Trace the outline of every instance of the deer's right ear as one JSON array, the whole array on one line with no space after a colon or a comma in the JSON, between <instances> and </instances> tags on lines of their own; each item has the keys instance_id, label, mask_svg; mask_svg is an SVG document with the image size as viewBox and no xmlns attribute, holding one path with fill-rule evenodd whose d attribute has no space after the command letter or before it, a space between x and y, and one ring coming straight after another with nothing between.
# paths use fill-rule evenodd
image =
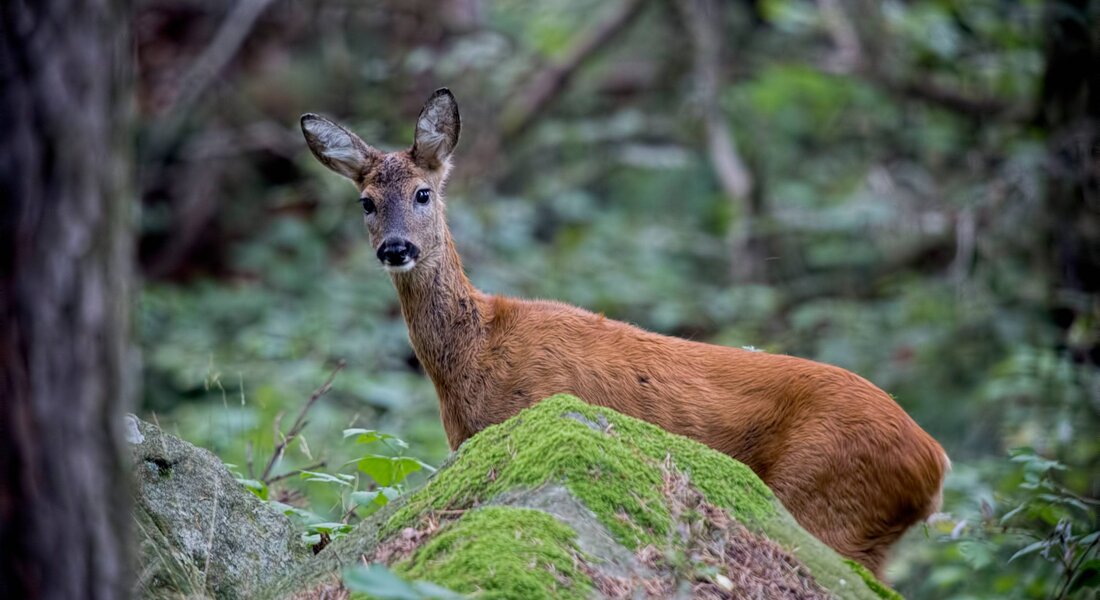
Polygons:
<instances>
[{"instance_id":1,"label":"deer's right ear","mask_svg":"<svg viewBox=\"0 0 1100 600\"><path fill-rule=\"evenodd\" d=\"M306 114L301 117L301 127L308 146L316 158L331 170L356 182L367 174L378 151L369 146L356 135L343 127L315 114Z\"/></svg>"}]
</instances>

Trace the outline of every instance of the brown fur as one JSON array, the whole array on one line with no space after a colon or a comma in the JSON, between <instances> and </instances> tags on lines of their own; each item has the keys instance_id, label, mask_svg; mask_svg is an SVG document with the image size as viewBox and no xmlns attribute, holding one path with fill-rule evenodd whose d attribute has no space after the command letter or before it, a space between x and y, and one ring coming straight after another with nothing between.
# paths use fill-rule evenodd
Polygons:
<instances>
[{"instance_id":1,"label":"brown fur","mask_svg":"<svg viewBox=\"0 0 1100 600\"><path fill-rule=\"evenodd\" d=\"M838 552L880 574L889 548L906 530L938 509L941 485L949 464L941 446L917 425L886 393L850 371L804 359L694 342L653 333L563 303L516 299L486 294L474 288L465 275L445 221L442 187L458 132L457 110L449 93L436 92L418 122L417 144L411 151L365 156L358 186L363 195L375 198L379 211L366 220L375 248L388 236L399 235L416 243L423 253L410 271L392 274L414 350L436 387L445 431L452 449L485 427L503 421L541 399L563 391L699 441L748 465L767 483L800 524ZM433 160L417 155L423 133L453 135ZM435 194L430 215L409 200L425 185ZM455 123L423 124L427 113L454 115Z\"/></svg>"}]
</instances>

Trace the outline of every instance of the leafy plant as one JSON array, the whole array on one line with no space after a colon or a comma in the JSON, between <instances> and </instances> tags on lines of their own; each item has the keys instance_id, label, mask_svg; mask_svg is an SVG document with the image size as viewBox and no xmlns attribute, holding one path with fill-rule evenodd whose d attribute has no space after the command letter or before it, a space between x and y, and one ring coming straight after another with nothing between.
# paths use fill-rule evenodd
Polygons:
<instances>
[{"instance_id":1,"label":"leafy plant","mask_svg":"<svg viewBox=\"0 0 1100 600\"><path fill-rule=\"evenodd\" d=\"M1036 555L1057 566L1059 574L1058 581L1053 588L1052 597L1061 599L1085 589L1100 586L1100 559L1097 558L1100 540L1100 520L1097 516L1100 509L1100 500L1082 497L1057 481L1056 472L1068 470L1065 464L1039 456L1031 447L1013 451L1012 460L1023 465L1025 481L1019 485L1024 492L1021 502L1000 519L1000 525L1014 527L1024 536L1035 540L1013 554L1008 563Z\"/></svg>"},{"instance_id":2,"label":"leafy plant","mask_svg":"<svg viewBox=\"0 0 1100 600\"><path fill-rule=\"evenodd\" d=\"M464 598L464 596L441 586L429 582L419 581L409 582L397 575L381 564L351 566L343 571L343 584L349 591L364 593L381 600L455 600Z\"/></svg>"},{"instance_id":3,"label":"leafy plant","mask_svg":"<svg viewBox=\"0 0 1100 600\"><path fill-rule=\"evenodd\" d=\"M350 501L364 510L363 515L369 515L405 492L405 481L409 475L423 469L434 472L434 468L420 460L402 455L409 444L393 435L372 430L351 427L343 432L344 440L354 437L354 443L358 446L381 444L395 455L375 454L368 454L352 461L360 471L372 480L368 489L350 493Z\"/></svg>"}]
</instances>

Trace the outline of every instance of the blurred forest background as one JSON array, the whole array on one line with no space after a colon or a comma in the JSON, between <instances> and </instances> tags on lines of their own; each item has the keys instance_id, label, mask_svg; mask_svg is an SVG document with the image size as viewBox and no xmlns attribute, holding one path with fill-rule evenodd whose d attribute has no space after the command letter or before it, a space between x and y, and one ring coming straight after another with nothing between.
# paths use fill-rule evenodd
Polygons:
<instances>
[{"instance_id":1,"label":"blurred forest background","mask_svg":"<svg viewBox=\"0 0 1100 600\"><path fill-rule=\"evenodd\" d=\"M946 447L954 462L942 519L913 531L898 550L886 578L911 598L1066 598L1097 584L1097 499L1100 494L1100 119L1100 7L1096 1L832 0L379 0L141 0L131 23L136 44L141 291L138 327L146 379L140 412L232 463L244 480L256 480L295 415L340 359L348 363L308 415L309 423L262 482L263 493L328 521L356 518L343 484L287 476L302 468L334 476L354 473L355 446L341 439L344 427L379 429L409 442L392 448L436 465L448 454L433 389L411 352L392 286L367 243L354 188L315 162L298 131L298 115L316 111L349 125L368 142L386 150L410 146L416 112L433 89L448 85L458 98L464 124L448 195L451 228L472 281L487 292L564 300L658 332L816 359L853 370L881 386Z\"/></svg>"}]
</instances>

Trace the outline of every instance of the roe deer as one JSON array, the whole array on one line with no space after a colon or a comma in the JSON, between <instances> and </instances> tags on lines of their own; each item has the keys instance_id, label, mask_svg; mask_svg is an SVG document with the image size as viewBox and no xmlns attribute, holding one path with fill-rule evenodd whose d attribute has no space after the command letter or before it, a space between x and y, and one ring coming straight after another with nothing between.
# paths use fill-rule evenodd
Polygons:
<instances>
[{"instance_id":1,"label":"roe deer","mask_svg":"<svg viewBox=\"0 0 1100 600\"><path fill-rule=\"evenodd\" d=\"M761 477L801 525L831 547L880 575L888 548L912 525L938 510L942 482L949 463L941 446L915 423L891 397L866 380L841 368L793 357L699 343L653 333L563 303L516 299L482 293L467 280L446 223L443 190L461 127L456 101L447 89L437 90L424 105L416 124L414 144L407 150L383 154L340 125L308 113L300 121L311 152L328 168L352 180L359 191L367 228L379 261L392 277L415 353L436 387L445 431L452 449L488 425L499 423L541 399L563 391L692 438L745 463Z\"/></svg>"}]
</instances>

